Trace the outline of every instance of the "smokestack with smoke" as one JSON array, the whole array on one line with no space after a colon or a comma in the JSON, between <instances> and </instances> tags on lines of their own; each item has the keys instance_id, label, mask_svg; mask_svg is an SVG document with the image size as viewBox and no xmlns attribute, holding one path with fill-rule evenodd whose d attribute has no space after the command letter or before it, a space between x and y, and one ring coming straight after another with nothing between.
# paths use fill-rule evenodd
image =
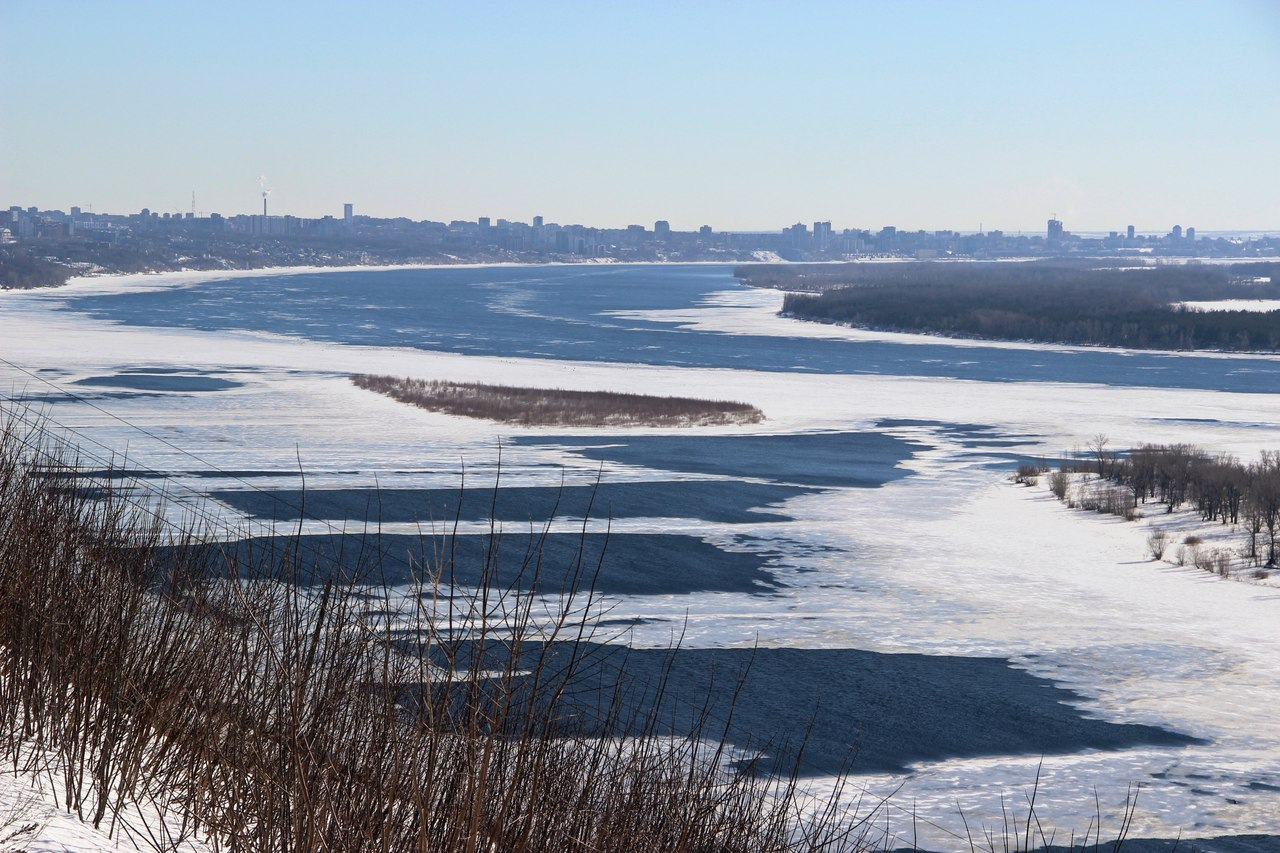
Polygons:
<instances>
[{"instance_id":1,"label":"smokestack with smoke","mask_svg":"<svg viewBox=\"0 0 1280 853\"><path fill-rule=\"evenodd\" d=\"M264 175L260 175L259 184L262 192L263 206L263 213L264 219L267 215L267 199L272 191L268 184L268 178Z\"/></svg>"}]
</instances>

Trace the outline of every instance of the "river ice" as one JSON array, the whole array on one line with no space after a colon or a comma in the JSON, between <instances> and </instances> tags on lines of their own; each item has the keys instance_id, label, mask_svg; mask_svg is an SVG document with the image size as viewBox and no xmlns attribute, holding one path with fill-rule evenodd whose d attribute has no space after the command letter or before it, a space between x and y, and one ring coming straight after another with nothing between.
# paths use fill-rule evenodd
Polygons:
<instances>
[{"instance_id":1,"label":"river ice","mask_svg":"<svg viewBox=\"0 0 1280 853\"><path fill-rule=\"evenodd\" d=\"M1248 458L1280 444L1280 388L1251 392L1119 384L959 379L923 365L918 375L752 369L749 350L738 367L697 367L442 352L406 346L357 345L268 332L136 325L96 318L60 307L77 294L212 287L217 277L191 274L82 281L61 292L0 293L0 387L73 434L87 455L172 474L171 493L298 489L303 470L307 489L449 489L490 485L543 486L604 482L742 480L737 475L633 455L583 452L563 430L495 425L416 410L354 387L346 377L357 372L471 381L730 398L760 406L767 420L747 427L691 428L688 437L862 432L892 436L910 449L884 484L800 489L742 518L667 517L655 509L612 520L615 534L685 534L722 549L753 552L778 585L767 593L731 589L613 594L610 619L632 620L631 644L662 648L680 633L690 648L798 648L999 658L1078 693L1075 707L1100 720L1156 726L1203 740L1198 744L1045 754L1036 806L1045 821L1080 832L1093 816L1095 790L1111 828L1131 783L1141 784L1134 835L1170 837L1280 832L1280 598L1273 587L1220 579L1147 559L1144 526L1067 510L1044 491L1010 485L1006 471L1016 459L1053 459L1105 434L1116 450L1143 442L1186 442ZM1018 799L1036 777L1040 754L927 760L903 772L858 775L853 783L880 795L898 790L889 807L900 833L942 849L955 847L962 807L970 823L998 823L1002 796ZM853 339L870 334L777 318L777 294L737 290L727 287L694 305L600 313L622 323L695 328L710 335ZM975 358L970 342L927 340L920 360ZM1012 359L1035 360L1045 347L982 344ZM361 518L305 522L306 532L325 533ZM1221 357L1223 372L1270 359ZM660 431L632 428L604 434L619 441ZM393 520L383 530L411 534L423 525ZM238 519L246 508L220 504L225 519ZM551 525L564 533L582 526L567 517ZM1132 356L1102 351L1103 364ZM599 533L607 523L598 517L586 526ZM1182 355L1165 354L1175 373Z\"/></svg>"}]
</instances>

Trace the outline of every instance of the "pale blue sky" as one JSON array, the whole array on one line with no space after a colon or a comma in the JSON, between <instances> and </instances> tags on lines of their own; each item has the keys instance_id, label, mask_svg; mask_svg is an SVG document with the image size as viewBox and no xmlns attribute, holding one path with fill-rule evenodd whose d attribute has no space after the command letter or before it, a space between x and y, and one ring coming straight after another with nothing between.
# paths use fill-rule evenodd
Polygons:
<instances>
[{"instance_id":1,"label":"pale blue sky","mask_svg":"<svg viewBox=\"0 0 1280 853\"><path fill-rule=\"evenodd\" d=\"M122 212L190 210L193 189L198 210L230 214L260 209L259 174L269 176L272 213L319 216L354 202L358 213L444 220L485 216L618 226L669 218L674 228L775 229L795 221L831 220L835 227L1040 230L1051 213L1076 230L1124 228L1280 229L1280 0L1228 2L549 2L534 3L306 2L79 2L0 0L0 204Z\"/></svg>"}]
</instances>

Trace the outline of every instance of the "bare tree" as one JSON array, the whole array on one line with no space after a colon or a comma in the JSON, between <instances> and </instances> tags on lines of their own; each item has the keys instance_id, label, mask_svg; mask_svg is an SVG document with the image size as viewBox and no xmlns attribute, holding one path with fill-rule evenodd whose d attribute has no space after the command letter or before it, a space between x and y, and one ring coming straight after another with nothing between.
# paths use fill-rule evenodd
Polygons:
<instances>
[{"instance_id":1,"label":"bare tree","mask_svg":"<svg viewBox=\"0 0 1280 853\"><path fill-rule=\"evenodd\" d=\"M1108 454L1106 450L1109 443L1109 438L1105 434L1097 433L1087 446L1088 449L1094 458L1096 463L1097 471L1100 477L1106 477L1108 469Z\"/></svg>"},{"instance_id":2,"label":"bare tree","mask_svg":"<svg viewBox=\"0 0 1280 853\"><path fill-rule=\"evenodd\" d=\"M1250 513L1256 513L1267 534L1267 553L1266 566L1275 566L1277 562L1277 540L1280 536L1280 453L1273 451L1263 451L1258 462L1251 468L1252 482L1250 493Z\"/></svg>"}]
</instances>

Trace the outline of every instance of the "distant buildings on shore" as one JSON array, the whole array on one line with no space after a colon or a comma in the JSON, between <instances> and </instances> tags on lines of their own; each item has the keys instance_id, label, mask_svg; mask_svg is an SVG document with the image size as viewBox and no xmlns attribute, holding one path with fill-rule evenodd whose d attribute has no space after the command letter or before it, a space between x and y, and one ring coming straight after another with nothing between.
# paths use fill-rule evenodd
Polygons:
<instances>
[{"instance_id":1,"label":"distant buildings on shore","mask_svg":"<svg viewBox=\"0 0 1280 853\"><path fill-rule=\"evenodd\" d=\"M1138 236L1134 225L1128 225L1123 235L1119 232L1111 230L1105 238L1090 237L1089 245L1101 244L1102 249L1119 251L1134 250L1176 249L1196 242L1196 228L1190 227L1184 231L1181 225L1174 225L1170 231L1162 236L1154 235ZM1059 245L1078 239L1064 230L1064 223L1056 218L1052 218L1047 221L1046 239L1050 244Z\"/></svg>"},{"instance_id":2,"label":"distant buildings on shore","mask_svg":"<svg viewBox=\"0 0 1280 853\"><path fill-rule=\"evenodd\" d=\"M69 212L16 207L0 210L0 241L10 243L88 242L113 245L193 241L213 254L218 241L305 242L317 252L328 244L347 253L369 247L393 247L407 257L498 258L528 261L585 258L628 260L721 260L780 259L802 261L889 257L926 259L1128 254L1264 257L1280 255L1280 237L1197 239L1196 230L1175 225L1167 234L1137 234L1134 226L1102 235L1073 235L1056 216L1048 220L1044 235L1002 232L902 231L890 225L877 230L849 228L836 231L830 221L801 222L772 232L720 232L705 224L696 231L674 231L667 220L657 220L650 229L638 224L619 229L552 223L537 215L529 222L484 218L443 222L356 216L353 203L344 203L341 217L304 218L285 215L160 213L146 209L130 214L93 213L74 206Z\"/></svg>"}]
</instances>

